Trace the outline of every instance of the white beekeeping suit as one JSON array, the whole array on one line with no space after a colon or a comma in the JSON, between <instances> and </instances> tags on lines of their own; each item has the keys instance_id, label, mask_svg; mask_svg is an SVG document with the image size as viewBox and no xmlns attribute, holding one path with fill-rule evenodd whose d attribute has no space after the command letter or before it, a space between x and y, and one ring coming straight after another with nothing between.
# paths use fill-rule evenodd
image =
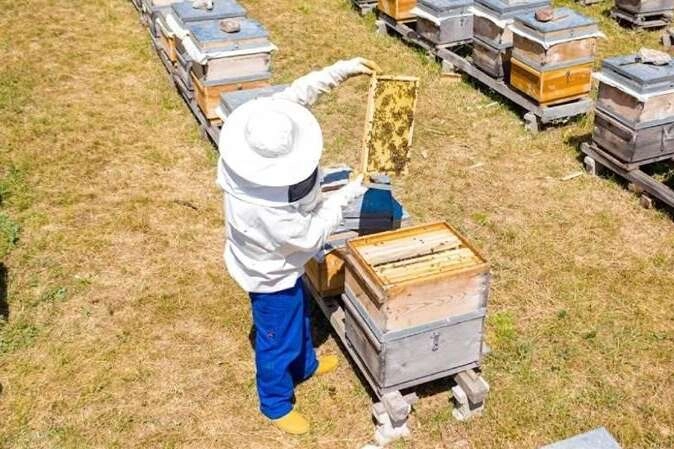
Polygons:
<instances>
[{"instance_id":1,"label":"white beekeeping suit","mask_svg":"<svg viewBox=\"0 0 674 449\"><path fill-rule=\"evenodd\" d=\"M327 92L350 76L371 72L377 66L361 57L340 62L297 79L285 90L270 97L253 100L239 107L229 116L222 129L219 142L218 184L225 192L226 235L225 260L229 273L245 291L261 293L274 292L292 287L303 273L305 264L323 245L326 239L342 220L342 207L362 193L361 178L352 182L325 201L321 200L318 167L323 146L321 129L313 114L305 107L313 104L323 92Z\"/></svg>"}]
</instances>

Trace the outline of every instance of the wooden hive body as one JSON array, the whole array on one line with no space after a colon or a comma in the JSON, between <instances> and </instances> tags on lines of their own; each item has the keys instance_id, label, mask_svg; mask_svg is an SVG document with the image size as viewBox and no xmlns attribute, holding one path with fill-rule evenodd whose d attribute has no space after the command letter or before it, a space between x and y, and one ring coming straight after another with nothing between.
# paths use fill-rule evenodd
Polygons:
<instances>
[{"instance_id":1,"label":"wooden hive body","mask_svg":"<svg viewBox=\"0 0 674 449\"><path fill-rule=\"evenodd\" d=\"M627 163L636 163L670 156L674 156L674 117L666 122L638 128L633 128L623 123L616 118L598 109L595 112L595 122L592 136L594 142L620 160Z\"/></svg>"},{"instance_id":2,"label":"wooden hive body","mask_svg":"<svg viewBox=\"0 0 674 449\"><path fill-rule=\"evenodd\" d=\"M345 288L349 293L368 313L373 322L383 331L398 330L468 313L486 307L490 277L488 265L479 253L456 231L447 224L441 223L410 227L351 240L347 244Z\"/></svg>"},{"instance_id":3,"label":"wooden hive body","mask_svg":"<svg viewBox=\"0 0 674 449\"><path fill-rule=\"evenodd\" d=\"M674 0L616 0L614 5L623 10L638 14L671 11L674 7Z\"/></svg>"},{"instance_id":4,"label":"wooden hive body","mask_svg":"<svg viewBox=\"0 0 674 449\"><path fill-rule=\"evenodd\" d=\"M608 113L620 119L627 125L635 128L642 127L659 122L665 122L674 120L674 92L670 92L642 99L636 97L618 88L606 83L599 82L598 96L596 104L596 108Z\"/></svg>"},{"instance_id":5,"label":"wooden hive body","mask_svg":"<svg viewBox=\"0 0 674 449\"><path fill-rule=\"evenodd\" d=\"M539 43L525 38L519 35L515 34L513 38L513 56L533 67L537 66L541 67L558 66L588 62L593 61L596 53L596 38L590 38L575 40L554 45L546 49Z\"/></svg>"},{"instance_id":6,"label":"wooden hive body","mask_svg":"<svg viewBox=\"0 0 674 449\"><path fill-rule=\"evenodd\" d=\"M435 19L431 20L423 15L417 17L416 31L424 38L437 45L443 45L452 43L465 41L471 39L473 32L473 15L470 9L472 4L472 0L424 0L418 2L417 8Z\"/></svg>"},{"instance_id":7,"label":"wooden hive body","mask_svg":"<svg viewBox=\"0 0 674 449\"><path fill-rule=\"evenodd\" d=\"M377 7L380 11L398 21L407 20L414 18L414 16L411 11L416 5L416 0L378 0Z\"/></svg>"},{"instance_id":8,"label":"wooden hive body","mask_svg":"<svg viewBox=\"0 0 674 449\"><path fill-rule=\"evenodd\" d=\"M593 131L593 139L598 145L621 161L627 163L640 163L651 160L662 159L674 154L674 62L662 65L654 65L641 62L637 54L605 59L602 64L598 98L596 105L595 124Z\"/></svg>"},{"instance_id":9,"label":"wooden hive body","mask_svg":"<svg viewBox=\"0 0 674 449\"><path fill-rule=\"evenodd\" d=\"M369 314L347 289L342 296L345 312L345 336L366 369L366 375L380 395L387 392L415 386L436 379L446 377L461 371L478 367L483 353L485 312L484 307L468 313L397 331L382 331L371 319Z\"/></svg>"},{"instance_id":10,"label":"wooden hive body","mask_svg":"<svg viewBox=\"0 0 674 449\"><path fill-rule=\"evenodd\" d=\"M512 56L511 61L510 84L514 87L543 105L549 105L569 101L586 96L590 92L592 77L592 62L563 68L543 71L534 69Z\"/></svg>"},{"instance_id":11,"label":"wooden hive body","mask_svg":"<svg viewBox=\"0 0 674 449\"><path fill-rule=\"evenodd\" d=\"M513 57L539 71L576 65L593 61L596 50L596 39L599 31L596 23L589 18L568 8L555 8L552 21L546 22L537 21L534 10L516 16L512 25L514 36Z\"/></svg>"},{"instance_id":12,"label":"wooden hive body","mask_svg":"<svg viewBox=\"0 0 674 449\"><path fill-rule=\"evenodd\" d=\"M195 96L198 105L201 110L208 119L217 119L218 117L215 111L220 101L220 95L225 92L266 87L270 86L270 73L264 73L259 75L240 78L230 78L211 82L202 80L192 72L190 75L194 86Z\"/></svg>"},{"instance_id":13,"label":"wooden hive body","mask_svg":"<svg viewBox=\"0 0 674 449\"><path fill-rule=\"evenodd\" d=\"M506 80L509 78L512 47L508 46L495 47L475 36L473 40L472 56L473 64L493 77Z\"/></svg>"},{"instance_id":14,"label":"wooden hive body","mask_svg":"<svg viewBox=\"0 0 674 449\"><path fill-rule=\"evenodd\" d=\"M205 53L210 55L208 60L204 65L196 64L192 68L199 78L209 81L232 77L248 76L271 71L271 58L272 47L266 30L260 23L249 19L236 19L241 26L238 32L228 33L221 30L219 20L202 21L189 23L187 27L194 42L199 49Z\"/></svg>"},{"instance_id":15,"label":"wooden hive body","mask_svg":"<svg viewBox=\"0 0 674 449\"><path fill-rule=\"evenodd\" d=\"M509 27L502 27L488 18L476 14L473 18L473 33L474 37L479 38L494 47L512 46L513 42L513 35Z\"/></svg>"}]
</instances>

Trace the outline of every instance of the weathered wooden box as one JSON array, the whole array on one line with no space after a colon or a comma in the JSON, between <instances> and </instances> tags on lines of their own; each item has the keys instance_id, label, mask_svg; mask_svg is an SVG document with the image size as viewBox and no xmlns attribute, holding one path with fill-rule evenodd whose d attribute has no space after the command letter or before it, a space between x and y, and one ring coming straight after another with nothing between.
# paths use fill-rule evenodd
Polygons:
<instances>
[{"instance_id":1,"label":"weathered wooden box","mask_svg":"<svg viewBox=\"0 0 674 449\"><path fill-rule=\"evenodd\" d=\"M395 331L384 331L371 319L368 312L346 287L345 292L342 296L345 312L345 331L346 339L367 370L366 374L377 388L380 394L414 386L479 366L483 350L484 339L485 307L464 314L448 316L426 324Z\"/></svg>"},{"instance_id":2,"label":"weathered wooden box","mask_svg":"<svg viewBox=\"0 0 674 449\"><path fill-rule=\"evenodd\" d=\"M620 9L634 13L640 14L649 13L665 12L674 10L674 0L616 0L615 5Z\"/></svg>"},{"instance_id":3,"label":"weathered wooden box","mask_svg":"<svg viewBox=\"0 0 674 449\"><path fill-rule=\"evenodd\" d=\"M495 78L508 80L510 72L510 63L512 47L507 45L502 45L499 47L495 47L484 41L481 38L473 37L472 60L474 65Z\"/></svg>"},{"instance_id":4,"label":"weathered wooden box","mask_svg":"<svg viewBox=\"0 0 674 449\"><path fill-rule=\"evenodd\" d=\"M510 85L543 105L548 105L565 102L586 96L591 91L592 71L592 62L561 68L556 68L548 70L541 70L530 66L512 57L511 62Z\"/></svg>"},{"instance_id":5,"label":"weathered wooden box","mask_svg":"<svg viewBox=\"0 0 674 449\"><path fill-rule=\"evenodd\" d=\"M378 10L398 21L413 19L412 9L416 6L416 0L378 0L377 7Z\"/></svg>"},{"instance_id":6,"label":"weathered wooden box","mask_svg":"<svg viewBox=\"0 0 674 449\"><path fill-rule=\"evenodd\" d=\"M512 27L514 35L513 56L528 65L541 70L554 67L558 68L590 62L594 60L596 49L596 40L599 35L599 30L596 22L587 17L568 8L555 8L554 17L550 22L542 22L537 20L533 11L516 15Z\"/></svg>"},{"instance_id":7,"label":"weathered wooden box","mask_svg":"<svg viewBox=\"0 0 674 449\"><path fill-rule=\"evenodd\" d=\"M190 37L198 49L205 54L206 60L192 66L198 77L208 81L232 77L241 77L271 71L271 55L275 47L269 42L267 30L258 22L250 19L231 19L237 21L240 26L240 31L229 33L222 31L219 20L188 23L186 29L190 32Z\"/></svg>"},{"instance_id":8,"label":"weathered wooden box","mask_svg":"<svg viewBox=\"0 0 674 449\"><path fill-rule=\"evenodd\" d=\"M353 299L366 310L370 318L382 332L395 331L469 313L486 307L490 276L488 264L463 236L444 222L409 227L350 240L347 243L345 287Z\"/></svg>"},{"instance_id":9,"label":"weathered wooden box","mask_svg":"<svg viewBox=\"0 0 674 449\"><path fill-rule=\"evenodd\" d=\"M179 22L185 25L191 22L195 22L207 20L216 20L238 18L244 18L246 15L246 10L240 4L233 0L213 0L213 9L195 8L192 5L192 0L179 2L171 4L172 12Z\"/></svg>"},{"instance_id":10,"label":"weathered wooden box","mask_svg":"<svg viewBox=\"0 0 674 449\"><path fill-rule=\"evenodd\" d=\"M493 47L508 47L513 45L513 35L509 26L501 26L496 22L490 18L489 19L490 14L485 13L483 14L474 14L473 21L473 34L474 38L478 38L487 43Z\"/></svg>"},{"instance_id":11,"label":"weathered wooden box","mask_svg":"<svg viewBox=\"0 0 674 449\"><path fill-rule=\"evenodd\" d=\"M416 30L421 36L436 45L444 45L471 40L473 32L473 15L470 9L474 0L419 0L414 11L417 17Z\"/></svg>"},{"instance_id":12,"label":"weathered wooden box","mask_svg":"<svg viewBox=\"0 0 674 449\"><path fill-rule=\"evenodd\" d=\"M516 15L537 9L545 6L549 4L549 0L524 0L512 3L499 0L473 0L475 1L472 11L474 15L473 21L474 27L473 34L494 47L508 46L512 46L513 40L513 35L510 28Z\"/></svg>"},{"instance_id":13,"label":"weathered wooden box","mask_svg":"<svg viewBox=\"0 0 674 449\"><path fill-rule=\"evenodd\" d=\"M198 78L194 72L190 74L197 104L206 117L210 120L219 118L216 111L220 101L220 95L225 92L266 87L270 86L270 73L265 73L243 77L236 77L219 80L208 81Z\"/></svg>"},{"instance_id":14,"label":"weathered wooden box","mask_svg":"<svg viewBox=\"0 0 674 449\"><path fill-rule=\"evenodd\" d=\"M627 125L633 128L638 128L670 121L674 118L674 91L667 92L663 94L643 97L638 97L610 84L600 81L598 89L598 97L596 103L596 108L613 116L619 119Z\"/></svg>"},{"instance_id":15,"label":"weathered wooden box","mask_svg":"<svg viewBox=\"0 0 674 449\"><path fill-rule=\"evenodd\" d=\"M674 116L667 122L644 127L637 129L630 127L608 114L598 109L595 112L595 120L592 137L594 142L620 160L626 163L633 163L666 157L674 154Z\"/></svg>"}]
</instances>

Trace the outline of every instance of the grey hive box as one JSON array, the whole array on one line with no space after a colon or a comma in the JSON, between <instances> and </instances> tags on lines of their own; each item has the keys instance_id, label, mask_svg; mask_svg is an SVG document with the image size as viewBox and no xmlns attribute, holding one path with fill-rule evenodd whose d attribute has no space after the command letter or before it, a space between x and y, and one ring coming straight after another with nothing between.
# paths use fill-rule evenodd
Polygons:
<instances>
[{"instance_id":1,"label":"grey hive box","mask_svg":"<svg viewBox=\"0 0 674 449\"><path fill-rule=\"evenodd\" d=\"M493 77L507 80L510 72L510 61L514 37L509 25L503 27L486 17L476 13L473 18L473 37L474 41L473 52L473 63L479 68ZM516 15L541 8L550 4L550 0L525 0L517 2L496 0L475 0L474 7L479 11L501 21L512 22Z\"/></svg>"},{"instance_id":2,"label":"grey hive box","mask_svg":"<svg viewBox=\"0 0 674 449\"><path fill-rule=\"evenodd\" d=\"M628 12L638 14L644 14L666 12L674 9L674 0L616 0L615 3L616 7Z\"/></svg>"},{"instance_id":3,"label":"grey hive box","mask_svg":"<svg viewBox=\"0 0 674 449\"><path fill-rule=\"evenodd\" d=\"M287 88L287 83L282 85L277 85L255 89L229 92L222 93L220 97L222 111L229 115L237 108L245 103L254 99L270 96Z\"/></svg>"},{"instance_id":4,"label":"grey hive box","mask_svg":"<svg viewBox=\"0 0 674 449\"><path fill-rule=\"evenodd\" d=\"M539 449L622 449L613 437L604 427L600 427L591 431L584 433L562 441L545 446Z\"/></svg>"},{"instance_id":5,"label":"grey hive box","mask_svg":"<svg viewBox=\"0 0 674 449\"><path fill-rule=\"evenodd\" d=\"M215 55L204 65L194 64L193 70L197 77L207 80L213 80L236 76L244 76L266 72L271 72L271 54L269 36L263 25L251 19L238 19L240 26L240 31L232 33L225 33L220 27L219 20L202 21L188 24L187 28L190 33L190 37L201 51ZM225 53L245 50L245 54L229 56Z\"/></svg>"},{"instance_id":6,"label":"grey hive box","mask_svg":"<svg viewBox=\"0 0 674 449\"><path fill-rule=\"evenodd\" d=\"M191 1L184 1L171 5L172 11L179 21L185 24L192 22L207 20L216 20L232 18L242 18L246 16L246 10L236 2L232 0L213 0L213 9L209 10L207 9L193 8Z\"/></svg>"},{"instance_id":7,"label":"grey hive box","mask_svg":"<svg viewBox=\"0 0 674 449\"><path fill-rule=\"evenodd\" d=\"M342 298L345 308L345 328L346 338L365 366L370 377L381 393L397 390L413 386L479 366L483 349L485 308L461 315L398 331L382 331L370 318L367 312L353 296L347 285Z\"/></svg>"},{"instance_id":8,"label":"grey hive box","mask_svg":"<svg viewBox=\"0 0 674 449\"><path fill-rule=\"evenodd\" d=\"M471 39L473 32L473 15L470 9L474 0L419 0L416 7L436 18L441 23L439 24L421 16L417 16L417 31L421 36L437 45L445 45L453 43L463 42Z\"/></svg>"},{"instance_id":9,"label":"grey hive box","mask_svg":"<svg viewBox=\"0 0 674 449\"><path fill-rule=\"evenodd\" d=\"M535 17L535 11L530 11L516 15L512 26L514 30L520 30L533 37L533 40L514 31L513 48L513 57L540 71L551 70L594 61L596 50L596 42L599 29L597 23L588 17L568 8L556 8L553 16L559 18L546 22L538 21ZM567 41L559 42L560 38ZM545 43L547 47L540 43Z\"/></svg>"},{"instance_id":10,"label":"grey hive box","mask_svg":"<svg viewBox=\"0 0 674 449\"><path fill-rule=\"evenodd\" d=\"M593 140L606 151L625 163L639 163L674 155L674 68L674 63L659 66L641 63L636 54L603 60L602 74L613 80L612 85L600 81L593 133ZM649 94L644 98L632 93Z\"/></svg>"}]
</instances>

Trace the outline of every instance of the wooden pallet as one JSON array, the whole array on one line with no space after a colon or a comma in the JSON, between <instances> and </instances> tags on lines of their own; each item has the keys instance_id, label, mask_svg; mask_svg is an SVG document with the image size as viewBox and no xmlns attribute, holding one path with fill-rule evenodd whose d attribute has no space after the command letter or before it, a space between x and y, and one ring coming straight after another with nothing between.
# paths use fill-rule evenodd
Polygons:
<instances>
[{"instance_id":1,"label":"wooden pallet","mask_svg":"<svg viewBox=\"0 0 674 449\"><path fill-rule=\"evenodd\" d=\"M533 133L537 133L543 125L552 124L565 121L573 117L587 113L592 107L593 101L587 97L576 99L565 103L546 106L538 103L521 93L513 89L502 80L495 79L472 64L470 60L459 55L449 49L441 49L436 53L443 63L443 71L451 72L457 70L464 73L492 90L497 92L526 111L523 117L526 123L526 128Z\"/></svg>"},{"instance_id":2,"label":"wooden pallet","mask_svg":"<svg viewBox=\"0 0 674 449\"><path fill-rule=\"evenodd\" d=\"M645 29L650 28L659 28L664 27L670 24L672 20L672 13L668 11L649 13L633 13L615 7L611 9L610 14L611 18L622 24L626 24L634 28L641 28Z\"/></svg>"},{"instance_id":3,"label":"wooden pallet","mask_svg":"<svg viewBox=\"0 0 674 449\"><path fill-rule=\"evenodd\" d=\"M603 168L619 176L627 181L629 189L640 196L640 204L644 207L649 209L655 206L654 200L658 200L674 210L674 189L657 180L642 170L644 166L673 159L671 155L640 162L639 164L625 164L592 142L581 144L581 152L585 154L584 163L586 171L593 175L598 175Z\"/></svg>"},{"instance_id":4,"label":"wooden pallet","mask_svg":"<svg viewBox=\"0 0 674 449\"><path fill-rule=\"evenodd\" d=\"M443 66L443 73L452 74L459 71L478 81L490 89L497 92L526 111L523 116L526 128L532 133L536 133L545 125L564 122L573 117L587 113L592 108L593 102L589 97L580 98L559 104L545 106L538 103L507 85L504 80L494 78L475 66L469 58L459 55L454 49L470 44L470 40L447 45L437 46L419 36L413 27L415 20L400 22L380 12L377 21L377 32L381 34L395 34L408 43L425 49L431 56L439 59Z\"/></svg>"}]
</instances>

